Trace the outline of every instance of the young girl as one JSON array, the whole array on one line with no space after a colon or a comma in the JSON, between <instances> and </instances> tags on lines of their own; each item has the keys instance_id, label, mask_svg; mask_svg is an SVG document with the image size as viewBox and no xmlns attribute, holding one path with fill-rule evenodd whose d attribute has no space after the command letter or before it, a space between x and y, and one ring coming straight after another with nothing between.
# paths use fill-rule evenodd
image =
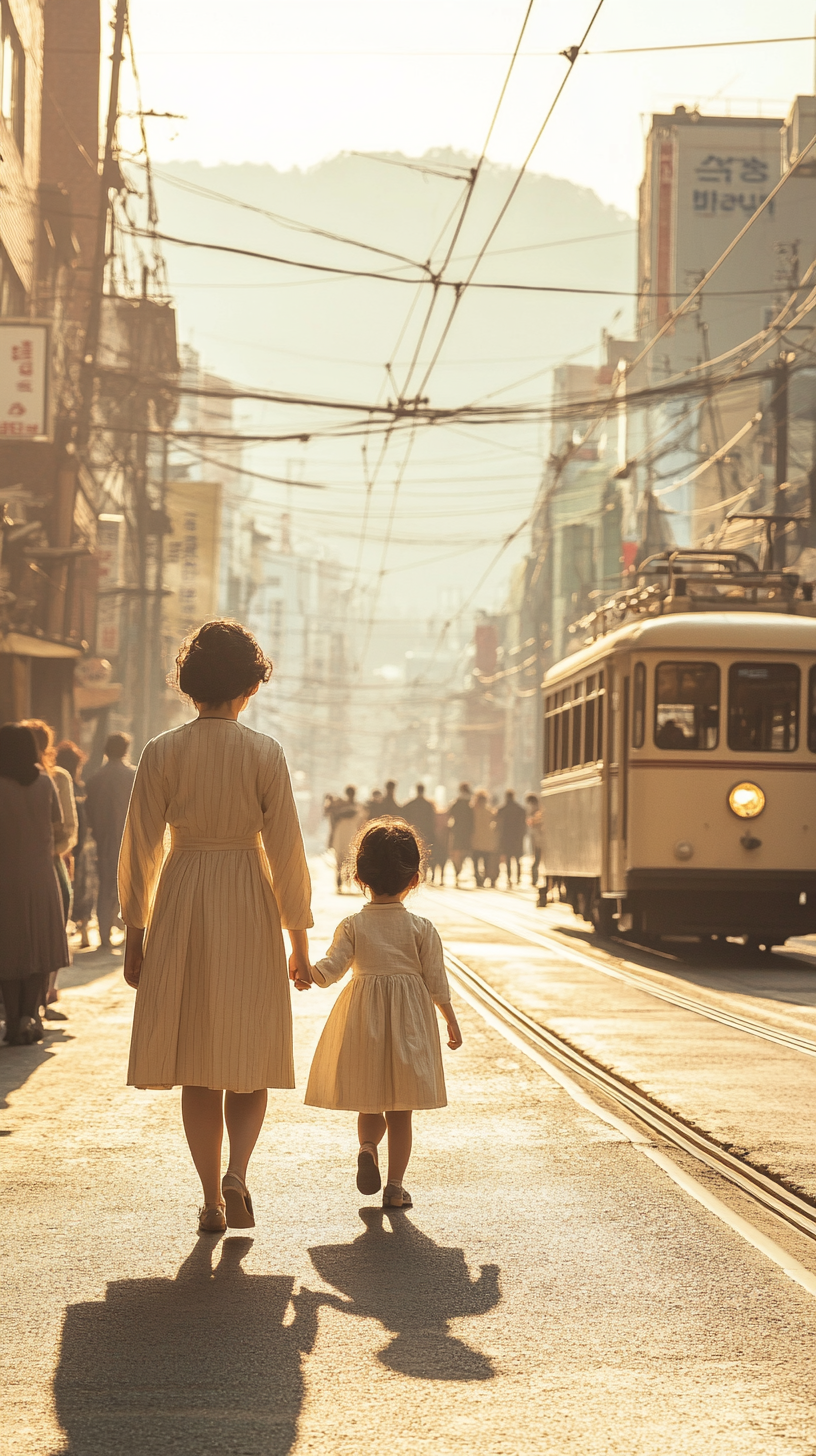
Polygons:
<instances>
[{"instance_id":1,"label":"young girl","mask_svg":"<svg viewBox=\"0 0 816 1456\"><path fill-rule=\"evenodd\" d=\"M412 1111L446 1106L446 1095L435 1003L447 1026L449 1048L458 1049L463 1040L451 1003L439 935L431 922L408 911L403 902L420 881L421 852L414 829L390 819L370 822L357 838L355 880L370 896L370 903L338 925L329 953L311 968L312 979L324 986L340 979L353 964L353 978L332 1009L314 1055L305 1098L307 1105L358 1112L359 1153L356 1188L368 1195L381 1189L377 1147L388 1130L388 1180L383 1195L383 1207L410 1208L413 1202L402 1182L412 1149ZM307 990L308 980L298 975L295 985Z\"/></svg>"}]
</instances>

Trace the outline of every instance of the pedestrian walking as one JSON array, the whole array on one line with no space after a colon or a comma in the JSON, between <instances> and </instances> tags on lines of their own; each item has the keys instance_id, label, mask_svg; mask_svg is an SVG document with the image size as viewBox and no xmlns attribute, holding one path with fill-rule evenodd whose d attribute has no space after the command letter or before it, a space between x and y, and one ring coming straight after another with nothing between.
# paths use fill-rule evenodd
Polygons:
<instances>
[{"instance_id":1,"label":"pedestrian walking","mask_svg":"<svg viewBox=\"0 0 816 1456\"><path fill-rule=\"evenodd\" d=\"M487 791L481 789L476 792L473 802L473 831L472 854L477 886L482 887L489 881L491 887L495 887L498 869L498 848L496 814L489 802Z\"/></svg>"},{"instance_id":2,"label":"pedestrian walking","mask_svg":"<svg viewBox=\"0 0 816 1456\"><path fill-rule=\"evenodd\" d=\"M513 789L506 789L505 802L497 811L496 820L501 860L506 866L508 885L519 883L526 821L525 808L515 800L515 795Z\"/></svg>"},{"instance_id":3,"label":"pedestrian walking","mask_svg":"<svg viewBox=\"0 0 816 1456\"><path fill-rule=\"evenodd\" d=\"M448 824L449 818L447 805L440 808L435 805L435 839L432 846L426 872L430 879L429 883L443 885L445 870L449 857L449 848L451 833ZM440 875L437 881L437 869Z\"/></svg>"},{"instance_id":4,"label":"pedestrian walking","mask_svg":"<svg viewBox=\"0 0 816 1456\"><path fill-rule=\"evenodd\" d=\"M345 790L345 797L334 801L331 811L331 823L330 846L335 856L336 884L337 892L342 893L350 878L346 862L348 852L361 824L366 819L366 808L356 800L356 786L348 785Z\"/></svg>"},{"instance_id":5,"label":"pedestrian walking","mask_svg":"<svg viewBox=\"0 0 816 1456\"><path fill-rule=\"evenodd\" d=\"M365 1194L377 1193L382 1185L377 1149L388 1132L388 1178L383 1194L383 1207L410 1208L413 1200L402 1183L412 1148L412 1110L441 1108L447 1101L435 1005L447 1025L449 1047L456 1050L463 1041L450 999L440 938L432 922L408 911L403 902L420 881L422 855L417 833L410 825L376 823L363 829L356 848L355 879L371 900L337 927L329 952L311 968L308 979L295 977L297 989L307 989L311 979L323 987L341 979L352 965L353 977L334 1005L315 1051L305 1098L306 1105L358 1112L357 1190Z\"/></svg>"},{"instance_id":6,"label":"pedestrian walking","mask_svg":"<svg viewBox=\"0 0 816 1456\"><path fill-rule=\"evenodd\" d=\"M525 803L527 814L526 820L532 853L531 878L531 884L535 889L538 884L539 873L543 843L543 814L539 797L533 793L528 793L525 798Z\"/></svg>"},{"instance_id":7,"label":"pedestrian walking","mask_svg":"<svg viewBox=\"0 0 816 1456\"><path fill-rule=\"evenodd\" d=\"M37 747L39 763L42 770L52 778L59 797L62 819L62 826L54 830L54 865L60 886L65 923L71 917L72 889L67 866L63 858L74 848L78 833L78 821L71 775L63 768L57 765L54 746L55 732L49 724L40 719L25 719L23 725L31 730Z\"/></svg>"},{"instance_id":8,"label":"pedestrian walking","mask_svg":"<svg viewBox=\"0 0 816 1456\"><path fill-rule=\"evenodd\" d=\"M117 878L117 866L127 811L136 771L128 756L131 740L128 734L114 733L107 738L104 748L105 763L88 781L86 795L86 810L89 825L97 847L97 915L101 950L111 950L111 927L120 924Z\"/></svg>"},{"instance_id":9,"label":"pedestrian walking","mask_svg":"<svg viewBox=\"0 0 816 1456\"><path fill-rule=\"evenodd\" d=\"M366 818L370 819L379 817L382 812L383 792L378 789L374 789L365 805Z\"/></svg>"},{"instance_id":10,"label":"pedestrian walking","mask_svg":"<svg viewBox=\"0 0 816 1456\"><path fill-rule=\"evenodd\" d=\"M80 947L87 948L90 944L88 927L95 903L95 856L89 838L86 801L87 789L82 777L82 770L88 757L79 746L70 740L63 740L56 747L56 765L71 775L77 818L77 837L72 854L73 867L72 882L72 907L71 918L80 935Z\"/></svg>"},{"instance_id":11,"label":"pedestrian walking","mask_svg":"<svg viewBox=\"0 0 816 1456\"><path fill-rule=\"evenodd\" d=\"M239 624L218 620L207 623L183 642L177 658L177 687L196 706L198 717L149 741L142 754L128 811L119 865L119 889L126 928L125 979L137 992L127 1083L140 1088L168 1089L181 1084L183 1126L204 1193L198 1228L207 1233L255 1226L252 1202L246 1183L247 1166L265 1118L268 1087L294 1087L291 1008L282 927L287 929L291 943L290 974L307 975L311 886L287 764L277 741L238 723L238 716L273 669L253 636ZM229 1137L229 1167L221 1180L221 1153L224 1119ZM171 849L163 863L165 826L171 826Z\"/></svg>"},{"instance_id":12,"label":"pedestrian walking","mask_svg":"<svg viewBox=\"0 0 816 1456\"><path fill-rule=\"evenodd\" d=\"M471 804L471 791L468 783L464 782L460 784L457 799L450 805L448 813L448 826L451 832L450 853L454 866L457 888L465 859L472 856L473 812Z\"/></svg>"},{"instance_id":13,"label":"pedestrian walking","mask_svg":"<svg viewBox=\"0 0 816 1456\"><path fill-rule=\"evenodd\" d=\"M6 1018L5 1043L24 1046L44 1038L39 1009L45 997L49 980L69 959L60 887L54 864L54 840L64 832L59 795L51 777L40 769L38 748L32 730L20 724L5 724L0 730L0 979Z\"/></svg>"},{"instance_id":14,"label":"pedestrian walking","mask_svg":"<svg viewBox=\"0 0 816 1456\"><path fill-rule=\"evenodd\" d=\"M420 783L416 785L415 797L402 806L401 815L405 822L417 831L428 857L432 857L436 835L437 814L434 804L426 798L424 784Z\"/></svg>"},{"instance_id":15,"label":"pedestrian walking","mask_svg":"<svg viewBox=\"0 0 816 1456\"><path fill-rule=\"evenodd\" d=\"M382 799L379 809L379 815L399 818L403 817L401 806L396 802L395 794L397 783L393 780L387 780L385 787L385 793Z\"/></svg>"}]
</instances>

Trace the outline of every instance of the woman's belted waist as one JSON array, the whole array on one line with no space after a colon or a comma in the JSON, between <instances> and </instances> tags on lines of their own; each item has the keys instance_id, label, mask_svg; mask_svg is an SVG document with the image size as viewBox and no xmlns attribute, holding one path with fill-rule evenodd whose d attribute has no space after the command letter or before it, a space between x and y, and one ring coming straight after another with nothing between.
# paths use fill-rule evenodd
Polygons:
<instances>
[{"instance_id":1,"label":"woman's belted waist","mask_svg":"<svg viewBox=\"0 0 816 1456\"><path fill-rule=\"evenodd\" d=\"M171 850L206 851L210 852L242 850L256 850L262 847L260 833L230 838L203 838L175 829L171 829Z\"/></svg>"}]
</instances>

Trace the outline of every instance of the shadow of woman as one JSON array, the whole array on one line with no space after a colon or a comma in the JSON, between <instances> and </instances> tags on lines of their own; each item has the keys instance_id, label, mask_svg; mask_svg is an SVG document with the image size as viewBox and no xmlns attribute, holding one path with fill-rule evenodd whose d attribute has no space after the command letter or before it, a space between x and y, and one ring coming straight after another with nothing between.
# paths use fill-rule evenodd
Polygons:
<instances>
[{"instance_id":1,"label":"shadow of woman","mask_svg":"<svg viewBox=\"0 0 816 1456\"><path fill-rule=\"evenodd\" d=\"M105 1300L68 1306L54 1388L56 1410L67 1439L63 1451L74 1456L151 1456L155 1453L239 1453L243 1456L286 1456L295 1441L303 1395L302 1356L312 1350L320 1299L306 1290L293 1297L293 1277L246 1275L240 1263L253 1244L250 1238L229 1238L222 1243L220 1261L212 1267L214 1239L201 1237L174 1279L123 1280L108 1285ZM290 1305L294 1305L294 1319L283 1324Z\"/></svg>"},{"instance_id":2,"label":"shadow of woman","mask_svg":"<svg viewBox=\"0 0 816 1456\"><path fill-rule=\"evenodd\" d=\"M347 1298L323 1297L323 1303L358 1316L379 1320L395 1336L377 1357L391 1369L416 1378L467 1381L492 1379L496 1373L489 1358L448 1333L448 1323L455 1318L482 1315L500 1303L499 1272L497 1265L482 1265L478 1278L472 1280L462 1249L441 1247L416 1228L404 1213L385 1213L391 1229L385 1229L383 1211L369 1208L359 1212L367 1230L351 1244L320 1246L308 1252L321 1279Z\"/></svg>"}]
</instances>

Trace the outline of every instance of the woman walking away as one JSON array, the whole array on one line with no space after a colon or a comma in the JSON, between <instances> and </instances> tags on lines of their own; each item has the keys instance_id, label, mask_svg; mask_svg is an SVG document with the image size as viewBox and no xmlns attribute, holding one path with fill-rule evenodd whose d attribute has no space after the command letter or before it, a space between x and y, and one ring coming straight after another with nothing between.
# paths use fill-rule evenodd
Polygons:
<instances>
[{"instance_id":1,"label":"woman walking away","mask_svg":"<svg viewBox=\"0 0 816 1456\"><path fill-rule=\"evenodd\" d=\"M6 1017L5 1042L17 1046L42 1040L43 1030L38 1011L49 977L69 961L60 888L54 866L54 836L64 833L59 798L51 778L39 770L37 745L30 729L18 724L5 724L0 730L0 978Z\"/></svg>"},{"instance_id":2,"label":"woman walking away","mask_svg":"<svg viewBox=\"0 0 816 1456\"><path fill-rule=\"evenodd\" d=\"M237 623L220 620L207 623L183 643L177 658L177 687L196 705L198 717L148 742L139 764L125 826L119 866L120 900L127 932L124 977L137 990L128 1083L139 1088L168 1089L181 1084L183 1128L204 1190L198 1225L203 1233L255 1226L252 1202L246 1184L247 1165L263 1124L269 1087L294 1087L291 1006L281 926L287 928L291 943L290 974L307 975L311 886L286 762L279 743L238 723L238 716L273 669L252 635ZM221 1181L221 1152L224 1120L229 1138L229 1166ZM171 849L162 864L165 825L171 828Z\"/></svg>"},{"instance_id":3,"label":"woman walking away","mask_svg":"<svg viewBox=\"0 0 816 1456\"><path fill-rule=\"evenodd\" d=\"M73 881L72 920L80 936L80 947L84 949L91 946L87 927L93 911L94 898L88 839L88 827L86 807L86 787L82 778L82 770L88 757L78 745L70 740L64 740L56 746L56 766L66 771L72 779L78 826L76 843L73 850Z\"/></svg>"},{"instance_id":4,"label":"woman walking away","mask_svg":"<svg viewBox=\"0 0 816 1456\"><path fill-rule=\"evenodd\" d=\"M364 1195L378 1192L381 1187L377 1147L388 1130L388 1179L383 1196L383 1207L409 1208L413 1201L402 1183L412 1148L412 1111L446 1106L446 1093L435 1004L447 1025L449 1047L456 1050L463 1041L451 1003L439 935L431 922L408 911L403 902L420 881L421 854L417 836L411 826L391 820L371 822L361 833L356 848L355 880L370 896L370 904L338 925L329 953L311 968L311 978L324 986L340 979L352 964L354 976L333 1007L314 1055L305 1100L308 1105L358 1112L359 1144L357 1187ZM294 980L298 989L308 989L309 979L299 974Z\"/></svg>"}]
</instances>

